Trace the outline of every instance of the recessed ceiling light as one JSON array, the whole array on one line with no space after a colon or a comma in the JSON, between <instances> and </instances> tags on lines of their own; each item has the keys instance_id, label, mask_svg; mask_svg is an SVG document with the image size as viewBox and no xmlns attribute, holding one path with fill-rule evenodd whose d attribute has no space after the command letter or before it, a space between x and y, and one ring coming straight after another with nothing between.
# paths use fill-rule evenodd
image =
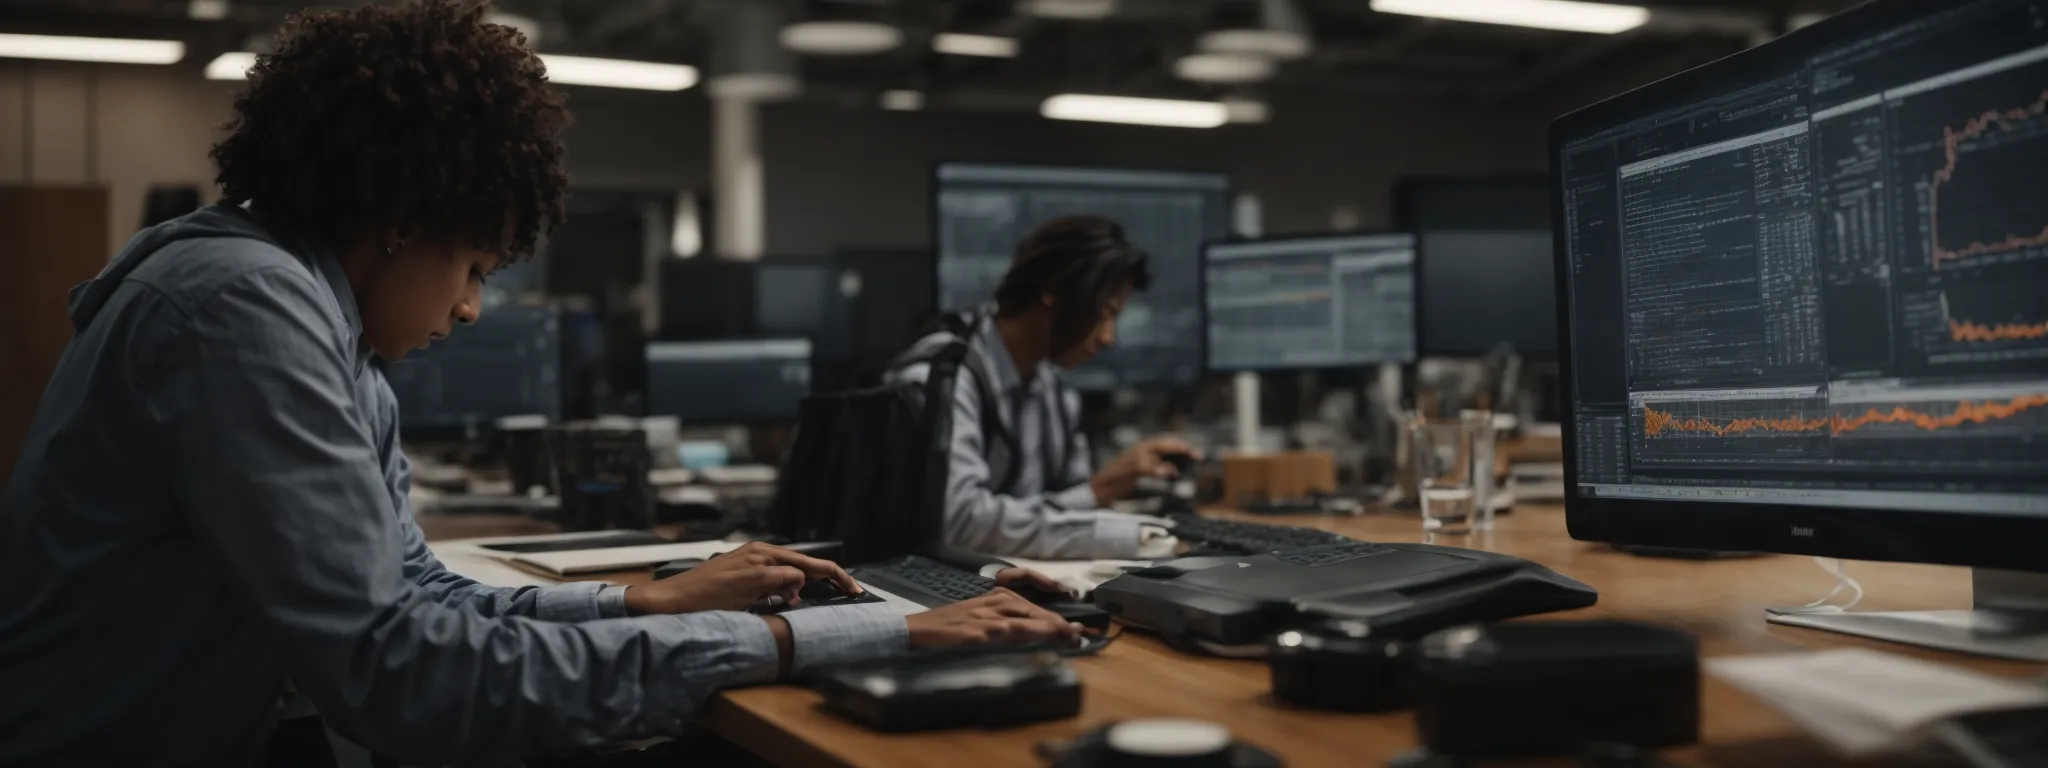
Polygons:
<instances>
[{"instance_id":1,"label":"recessed ceiling light","mask_svg":"<svg viewBox=\"0 0 2048 768\"><path fill-rule=\"evenodd\" d=\"M1651 13L1644 7L1572 0L1370 0L1374 11L1466 21L1580 32L1611 34L1635 28L1647 22Z\"/></svg>"},{"instance_id":2,"label":"recessed ceiling light","mask_svg":"<svg viewBox=\"0 0 2048 768\"><path fill-rule=\"evenodd\" d=\"M1260 101L1242 98L1226 98L1222 102L1225 108L1228 122L1234 124L1252 124L1263 123L1268 120L1270 112L1268 105Z\"/></svg>"},{"instance_id":3,"label":"recessed ceiling light","mask_svg":"<svg viewBox=\"0 0 2048 768\"><path fill-rule=\"evenodd\" d=\"M1115 0L1024 0L1018 4L1019 11L1027 15L1045 18L1076 20L1097 20L1105 18L1113 14L1116 6Z\"/></svg>"},{"instance_id":4,"label":"recessed ceiling light","mask_svg":"<svg viewBox=\"0 0 2048 768\"><path fill-rule=\"evenodd\" d=\"M256 63L256 54L248 52L228 52L220 55L211 61L204 70L205 77L210 80L246 80L249 71Z\"/></svg>"},{"instance_id":5,"label":"recessed ceiling light","mask_svg":"<svg viewBox=\"0 0 2048 768\"><path fill-rule=\"evenodd\" d=\"M189 0L187 16L193 20L214 21L225 19L228 14L228 0Z\"/></svg>"},{"instance_id":6,"label":"recessed ceiling light","mask_svg":"<svg viewBox=\"0 0 2048 768\"><path fill-rule=\"evenodd\" d=\"M1056 119L1175 127L1212 128L1228 122L1227 110L1222 103L1084 94L1060 94L1047 99L1041 106L1041 113L1044 117Z\"/></svg>"},{"instance_id":7,"label":"recessed ceiling light","mask_svg":"<svg viewBox=\"0 0 2048 768\"><path fill-rule=\"evenodd\" d=\"M1015 57L1018 52L1018 42L1015 38L997 36L957 33L939 33L932 38L932 49L939 53L953 55L1005 58Z\"/></svg>"},{"instance_id":8,"label":"recessed ceiling light","mask_svg":"<svg viewBox=\"0 0 2048 768\"><path fill-rule=\"evenodd\" d=\"M820 20L800 22L781 28L780 43L789 50L812 55L867 55L885 52L896 48L901 42L901 31L890 25L877 22L846 20Z\"/></svg>"},{"instance_id":9,"label":"recessed ceiling light","mask_svg":"<svg viewBox=\"0 0 2048 768\"><path fill-rule=\"evenodd\" d=\"M181 41L15 34L0 33L0 57L114 63L166 65L178 62L183 58L185 47Z\"/></svg>"},{"instance_id":10,"label":"recessed ceiling light","mask_svg":"<svg viewBox=\"0 0 2048 768\"><path fill-rule=\"evenodd\" d=\"M921 91L902 89L887 90L880 96L880 103L883 108L896 111L916 111L922 109L925 101L924 95Z\"/></svg>"},{"instance_id":11,"label":"recessed ceiling light","mask_svg":"<svg viewBox=\"0 0 2048 768\"><path fill-rule=\"evenodd\" d=\"M1238 28L1216 30L1203 34L1198 41L1198 48L1206 52L1268 57L1277 59L1292 60L1305 57L1310 53L1313 43L1308 35L1290 30Z\"/></svg>"},{"instance_id":12,"label":"recessed ceiling light","mask_svg":"<svg viewBox=\"0 0 2048 768\"><path fill-rule=\"evenodd\" d=\"M1174 63L1175 74L1185 80L1209 83L1242 83L1263 81L1271 77L1276 69L1272 60L1257 56L1242 54L1210 53L1198 53L1184 56Z\"/></svg>"},{"instance_id":13,"label":"recessed ceiling light","mask_svg":"<svg viewBox=\"0 0 2048 768\"><path fill-rule=\"evenodd\" d=\"M801 82L793 75L781 72L743 72L712 76L707 85L707 91L713 98L731 98L758 101L767 101L791 98L801 92Z\"/></svg>"}]
</instances>

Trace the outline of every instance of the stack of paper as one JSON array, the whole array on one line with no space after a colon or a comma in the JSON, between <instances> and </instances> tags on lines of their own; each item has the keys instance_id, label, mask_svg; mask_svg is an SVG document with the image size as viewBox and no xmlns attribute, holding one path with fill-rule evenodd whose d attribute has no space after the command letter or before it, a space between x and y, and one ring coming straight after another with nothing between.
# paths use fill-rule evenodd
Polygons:
<instances>
[{"instance_id":1,"label":"stack of paper","mask_svg":"<svg viewBox=\"0 0 2048 768\"><path fill-rule=\"evenodd\" d=\"M1899 751L1923 743L1931 726L1952 717L1979 712L2048 705L2048 688L1897 655L1862 649L1844 649L1821 652L1714 659L1706 663L1707 670L1775 707L1829 746L1852 758Z\"/></svg>"}]
</instances>

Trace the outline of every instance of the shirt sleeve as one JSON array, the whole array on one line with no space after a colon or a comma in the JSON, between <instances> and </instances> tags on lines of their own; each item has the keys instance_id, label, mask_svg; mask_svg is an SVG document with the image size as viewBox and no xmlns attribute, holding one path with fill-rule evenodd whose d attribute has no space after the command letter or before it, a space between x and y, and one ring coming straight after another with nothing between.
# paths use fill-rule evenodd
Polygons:
<instances>
[{"instance_id":1,"label":"shirt sleeve","mask_svg":"<svg viewBox=\"0 0 2048 768\"><path fill-rule=\"evenodd\" d=\"M947 503L944 515L947 544L990 554L1010 554L1039 559L1084 559L1129 558L1139 555L1142 518L1096 509L1093 493L1084 486L1050 495L1012 496L994 492L981 429L981 399L972 378L963 372L954 383Z\"/></svg>"},{"instance_id":2,"label":"shirt sleeve","mask_svg":"<svg viewBox=\"0 0 2048 768\"><path fill-rule=\"evenodd\" d=\"M482 763L670 730L720 687L770 680L779 656L767 623L754 615L724 612L557 623L453 608L405 577L404 539L365 416L353 397L354 346L311 276L284 267L245 272L188 315L187 326L161 353L163 375L150 392L149 409L171 440L175 496L197 540L263 628L276 636L281 671L309 696L335 732L404 763ZM904 630L877 622L838 624L819 618L831 631L807 627L794 635L796 659L813 660L889 644Z\"/></svg>"},{"instance_id":3,"label":"shirt sleeve","mask_svg":"<svg viewBox=\"0 0 2048 768\"><path fill-rule=\"evenodd\" d=\"M622 589L594 582L580 582L547 587L529 586L510 588L485 585L451 571L433 555L409 506L411 467L399 440L399 411L396 398L384 376L373 368L367 372L374 436L391 504L404 546L403 573L406 580L418 586L430 599L446 605L466 607L488 616L522 616L547 621L568 622L627 617Z\"/></svg>"}]
</instances>

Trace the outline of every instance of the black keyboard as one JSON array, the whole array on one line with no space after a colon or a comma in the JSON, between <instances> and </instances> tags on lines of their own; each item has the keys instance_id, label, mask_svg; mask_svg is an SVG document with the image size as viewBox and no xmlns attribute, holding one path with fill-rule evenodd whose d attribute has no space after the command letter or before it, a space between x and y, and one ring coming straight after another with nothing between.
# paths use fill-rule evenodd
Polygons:
<instances>
[{"instance_id":1,"label":"black keyboard","mask_svg":"<svg viewBox=\"0 0 2048 768\"><path fill-rule=\"evenodd\" d=\"M1262 554L1287 551L1323 545L1351 543L1355 540L1339 534L1310 528L1231 521L1191 515L1176 515L1171 517L1174 524L1173 535L1194 545L1190 555L1205 554Z\"/></svg>"},{"instance_id":2,"label":"black keyboard","mask_svg":"<svg viewBox=\"0 0 2048 768\"><path fill-rule=\"evenodd\" d=\"M852 574L858 579L873 582L886 591L901 591L908 586L950 602L958 602L981 596L995 587L995 581L978 574L916 555L911 555L900 558L861 566Z\"/></svg>"},{"instance_id":3,"label":"black keyboard","mask_svg":"<svg viewBox=\"0 0 2048 768\"><path fill-rule=\"evenodd\" d=\"M1274 557L1285 562L1304 567L1317 567L1349 562L1394 551L1388 547L1368 542L1351 542L1316 546L1276 553Z\"/></svg>"}]
</instances>

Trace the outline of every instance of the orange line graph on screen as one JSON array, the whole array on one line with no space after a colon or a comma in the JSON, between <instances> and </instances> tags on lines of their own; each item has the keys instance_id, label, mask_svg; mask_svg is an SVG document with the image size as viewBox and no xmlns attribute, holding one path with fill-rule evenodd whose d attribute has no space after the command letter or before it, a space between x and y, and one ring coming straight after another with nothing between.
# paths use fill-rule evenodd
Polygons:
<instances>
[{"instance_id":1,"label":"orange line graph on screen","mask_svg":"<svg viewBox=\"0 0 2048 768\"><path fill-rule=\"evenodd\" d=\"M2003 322L1988 324L1954 318L1950 313L1948 297L1945 292L1940 295L1940 304L1943 317L1946 322L1951 340L1960 343L1982 343L2006 341L2022 341L2048 338L2048 321L2036 322Z\"/></svg>"},{"instance_id":2,"label":"orange line graph on screen","mask_svg":"<svg viewBox=\"0 0 2048 768\"><path fill-rule=\"evenodd\" d=\"M1931 175L1928 196L1929 235L1933 269L1939 270L1943 261L1954 261L1981 255L2004 252L2048 243L2048 223L2035 233L2008 234L2002 239L1989 242L1974 241L1954 249L1947 249L1942 246L1939 222L1939 196L1943 185L1953 180L1958 162L1959 144L1977 137L1995 127L2002 131L2012 131L2017 123L2042 118L2048 111L2048 90L2033 102L2023 107L2001 110L1988 110L1965 122L1960 129L1949 126L1943 127L1945 164Z\"/></svg>"},{"instance_id":3,"label":"orange line graph on screen","mask_svg":"<svg viewBox=\"0 0 2048 768\"><path fill-rule=\"evenodd\" d=\"M2032 394L2001 401L1958 401L1947 414L1929 412L1900 405L1888 409L1870 408L1856 415L1839 414L1813 418L1796 416L1735 418L1720 421L1698 417L1682 418L1645 404L1643 412L1645 435L1658 438L1668 432L1681 433L1675 436L1703 436L1726 437L1751 433L1764 433L1758 436L1812 434L1824 432L1835 435L1847 434L1874 425L1905 424L1928 432L2005 420L2048 405L2048 394Z\"/></svg>"}]
</instances>

